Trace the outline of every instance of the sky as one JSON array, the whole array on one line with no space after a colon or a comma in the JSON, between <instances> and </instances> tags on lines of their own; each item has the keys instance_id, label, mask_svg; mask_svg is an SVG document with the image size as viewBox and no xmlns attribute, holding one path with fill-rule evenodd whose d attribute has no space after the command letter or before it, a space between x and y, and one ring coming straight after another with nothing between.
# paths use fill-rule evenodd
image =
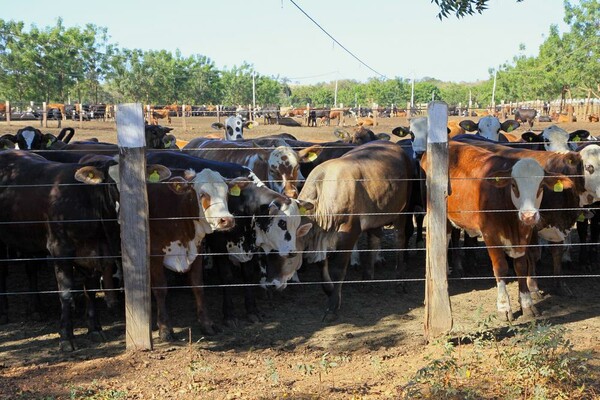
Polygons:
<instances>
[{"instance_id":1,"label":"sky","mask_svg":"<svg viewBox=\"0 0 600 400\"><path fill-rule=\"evenodd\" d=\"M420 79L427 77L456 82L472 82L489 78L489 68L496 68L520 54L519 44L525 45L525 55L536 55L552 24L558 25L560 33L565 31L563 0L489 0L489 8L481 15L468 16L461 19L452 16L441 21L436 17L439 10L430 0L293 0L309 15L346 48L376 72L357 61L324 33L288 0L179 0L163 2L131 0L91 2L55 1L28 0L11 2L11 7L4 7L0 19L23 21L28 28L32 23L41 28L54 25L60 16L65 27L82 26L88 23L107 28L111 43L129 49L181 51L184 56L199 54L209 57L218 68L228 68L248 62L259 74L290 79L291 83L308 84L346 79L365 81L372 77Z\"/></svg>"}]
</instances>

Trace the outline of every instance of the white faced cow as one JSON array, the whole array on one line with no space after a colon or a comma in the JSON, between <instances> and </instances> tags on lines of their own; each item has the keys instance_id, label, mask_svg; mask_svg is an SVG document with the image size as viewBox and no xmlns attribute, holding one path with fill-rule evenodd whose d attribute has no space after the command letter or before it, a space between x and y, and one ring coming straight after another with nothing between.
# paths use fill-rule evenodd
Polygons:
<instances>
[{"instance_id":1,"label":"white faced cow","mask_svg":"<svg viewBox=\"0 0 600 400\"><path fill-rule=\"evenodd\" d=\"M225 119L225 124L218 122L212 124L211 127L214 129L219 130L223 129L225 134L224 139L230 141L243 140L243 129L246 128L250 129L254 126L259 124L254 121L248 121L244 122L242 118L238 116L232 116Z\"/></svg>"}]
</instances>

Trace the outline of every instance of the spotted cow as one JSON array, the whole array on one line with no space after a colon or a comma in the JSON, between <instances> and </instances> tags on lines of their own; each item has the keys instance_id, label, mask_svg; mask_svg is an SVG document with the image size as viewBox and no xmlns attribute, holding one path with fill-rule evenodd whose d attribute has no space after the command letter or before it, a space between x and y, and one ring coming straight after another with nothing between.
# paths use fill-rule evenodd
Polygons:
<instances>
[{"instance_id":1,"label":"spotted cow","mask_svg":"<svg viewBox=\"0 0 600 400\"><path fill-rule=\"evenodd\" d=\"M224 139L228 141L235 141L243 139L243 129L246 128L250 129L259 123L255 121L246 121L244 122L242 118L238 116L230 116L225 120L225 124L220 122L216 122L211 125L212 128L218 130L224 130Z\"/></svg>"}]
</instances>

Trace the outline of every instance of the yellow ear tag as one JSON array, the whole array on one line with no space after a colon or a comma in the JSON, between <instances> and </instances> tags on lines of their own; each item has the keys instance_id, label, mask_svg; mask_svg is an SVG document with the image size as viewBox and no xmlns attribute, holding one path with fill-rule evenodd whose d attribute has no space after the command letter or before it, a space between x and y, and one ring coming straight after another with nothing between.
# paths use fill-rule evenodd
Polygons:
<instances>
[{"instance_id":1,"label":"yellow ear tag","mask_svg":"<svg viewBox=\"0 0 600 400\"><path fill-rule=\"evenodd\" d=\"M240 187L236 184L237 185L232 186L229 191L229 194L233 196L240 196L241 192L241 191Z\"/></svg>"},{"instance_id":2,"label":"yellow ear tag","mask_svg":"<svg viewBox=\"0 0 600 400\"><path fill-rule=\"evenodd\" d=\"M178 192L181 191L181 184L177 184L176 187L176 189Z\"/></svg>"},{"instance_id":3,"label":"yellow ear tag","mask_svg":"<svg viewBox=\"0 0 600 400\"><path fill-rule=\"evenodd\" d=\"M149 182L154 183L159 182L160 178L160 176L156 170L155 170L149 175L148 180Z\"/></svg>"},{"instance_id":4,"label":"yellow ear tag","mask_svg":"<svg viewBox=\"0 0 600 400\"><path fill-rule=\"evenodd\" d=\"M304 206L300 206L299 209L300 215L306 215L307 210Z\"/></svg>"},{"instance_id":5,"label":"yellow ear tag","mask_svg":"<svg viewBox=\"0 0 600 400\"><path fill-rule=\"evenodd\" d=\"M532 141L532 137L529 136L527 140L531 142Z\"/></svg>"},{"instance_id":6,"label":"yellow ear tag","mask_svg":"<svg viewBox=\"0 0 600 400\"><path fill-rule=\"evenodd\" d=\"M577 134L572 140L574 142L579 142L581 139Z\"/></svg>"},{"instance_id":7,"label":"yellow ear tag","mask_svg":"<svg viewBox=\"0 0 600 400\"><path fill-rule=\"evenodd\" d=\"M511 132L514 128L511 124L507 129L507 132Z\"/></svg>"},{"instance_id":8,"label":"yellow ear tag","mask_svg":"<svg viewBox=\"0 0 600 400\"><path fill-rule=\"evenodd\" d=\"M93 179L95 177L93 173L91 172L88 173L88 178L91 179Z\"/></svg>"},{"instance_id":9,"label":"yellow ear tag","mask_svg":"<svg viewBox=\"0 0 600 400\"><path fill-rule=\"evenodd\" d=\"M312 162L312 161L316 160L318 156L317 153L313 152L309 152L307 156L308 160Z\"/></svg>"},{"instance_id":10,"label":"yellow ear tag","mask_svg":"<svg viewBox=\"0 0 600 400\"><path fill-rule=\"evenodd\" d=\"M577 222L581 222L585 221L585 217L583 213L582 213L578 216L577 221Z\"/></svg>"},{"instance_id":11,"label":"yellow ear tag","mask_svg":"<svg viewBox=\"0 0 600 400\"><path fill-rule=\"evenodd\" d=\"M46 146L48 148L50 148L52 144L52 140L50 139L49 139Z\"/></svg>"},{"instance_id":12,"label":"yellow ear tag","mask_svg":"<svg viewBox=\"0 0 600 400\"><path fill-rule=\"evenodd\" d=\"M499 177L495 177L495 181L498 182L500 181L500 178Z\"/></svg>"},{"instance_id":13,"label":"yellow ear tag","mask_svg":"<svg viewBox=\"0 0 600 400\"><path fill-rule=\"evenodd\" d=\"M164 144L166 148L170 148L171 146L171 141L168 141L164 143Z\"/></svg>"},{"instance_id":14,"label":"yellow ear tag","mask_svg":"<svg viewBox=\"0 0 600 400\"><path fill-rule=\"evenodd\" d=\"M561 181L558 181L554 186L553 190L555 191L553 192L562 192L564 187Z\"/></svg>"}]
</instances>

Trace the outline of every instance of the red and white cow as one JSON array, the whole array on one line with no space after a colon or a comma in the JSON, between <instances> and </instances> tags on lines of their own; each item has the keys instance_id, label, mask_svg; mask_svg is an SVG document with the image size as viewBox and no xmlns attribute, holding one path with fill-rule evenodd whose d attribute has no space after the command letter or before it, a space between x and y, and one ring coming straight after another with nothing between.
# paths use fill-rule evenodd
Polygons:
<instances>
[{"instance_id":1,"label":"red and white cow","mask_svg":"<svg viewBox=\"0 0 600 400\"><path fill-rule=\"evenodd\" d=\"M465 143L450 141L449 146L449 156L450 194L448 198L448 220L455 226L465 230L471 236L482 236L491 259L498 290L497 308L499 313L510 320L514 319L505 281L508 271L508 265L505 254L514 259L514 264L519 283L519 299L523 313L537 315L527 284L528 269L526 251L532 237L534 228L540 218L539 210L543 195L543 185L552 188L559 182L562 188L573 188L573 181L567 177L550 175L533 158L513 158L503 157L483 148ZM427 170L428 160L426 153L421 160L422 169Z\"/></svg>"}]
</instances>

